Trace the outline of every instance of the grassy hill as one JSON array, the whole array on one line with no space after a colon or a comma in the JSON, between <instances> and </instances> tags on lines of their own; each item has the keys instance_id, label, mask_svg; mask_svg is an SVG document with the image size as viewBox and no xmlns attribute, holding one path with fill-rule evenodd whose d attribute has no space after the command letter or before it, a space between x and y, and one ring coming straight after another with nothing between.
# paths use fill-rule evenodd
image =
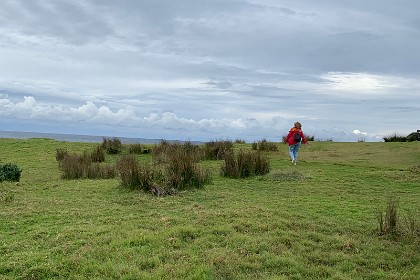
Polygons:
<instances>
[{"instance_id":1,"label":"grassy hill","mask_svg":"<svg viewBox=\"0 0 420 280\"><path fill-rule=\"evenodd\" d=\"M0 138L0 164L14 163L23 169L20 183L0 182L0 279L416 279L420 273L420 238L418 234L420 206L420 142L402 143L351 143L313 142L301 148L298 166L291 166L285 144L278 143L279 151L269 153L271 168L270 174L244 179L228 179L219 176L221 161L206 161L199 163L213 170L213 183L202 189L186 191L172 196L156 197L146 193L120 188L118 179L106 180L63 180L55 156L57 148L64 148L76 152L95 149L94 143L70 143L44 139L17 140ZM389 196L398 200L399 230L394 234L379 234L378 213L385 210ZM236 144L235 148L251 149L249 144ZM107 155L106 162L115 162L117 156ZM150 155L139 155L140 160L150 160Z\"/></svg>"}]
</instances>

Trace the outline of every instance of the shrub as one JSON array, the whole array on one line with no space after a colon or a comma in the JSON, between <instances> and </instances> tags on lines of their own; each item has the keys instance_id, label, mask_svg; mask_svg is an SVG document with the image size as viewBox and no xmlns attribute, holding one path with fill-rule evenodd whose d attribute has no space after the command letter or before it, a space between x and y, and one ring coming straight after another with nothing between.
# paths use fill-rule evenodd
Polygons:
<instances>
[{"instance_id":1,"label":"shrub","mask_svg":"<svg viewBox=\"0 0 420 280\"><path fill-rule=\"evenodd\" d=\"M61 161L59 166L62 172L63 172L62 177L64 179L110 179L115 177L116 175L115 167L112 165L102 165L99 163L92 163L92 156L85 151L82 155L74 154L69 154L65 155Z\"/></svg>"},{"instance_id":2,"label":"shrub","mask_svg":"<svg viewBox=\"0 0 420 280\"><path fill-rule=\"evenodd\" d=\"M269 160L267 156L262 154L262 153L257 152L259 153L254 153L253 158L253 160L255 164L255 175L262 175L266 174L270 172L270 167Z\"/></svg>"},{"instance_id":3,"label":"shrub","mask_svg":"<svg viewBox=\"0 0 420 280\"><path fill-rule=\"evenodd\" d=\"M246 141L242 139L236 139L235 142L237 144L246 144Z\"/></svg>"},{"instance_id":4,"label":"shrub","mask_svg":"<svg viewBox=\"0 0 420 280\"><path fill-rule=\"evenodd\" d=\"M15 164L8 163L4 165L0 165L0 182L7 181L15 182L19 182L22 170Z\"/></svg>"},{"instance_id":5,"label":"shrub","mask_svg":"<svg viewBox=\"0 0 420 280\"><path fill-rule=\"evenodd\" d=\"M420 132L413 132L409 134L406 138L408 142L416 141L420 141Z\"/></svg>"},{"instance_id":6,"label":"shrub","mask_svg":"<svg viewBox=\"0 0 420 280\"><path fill-rule=\"evenodd\" d=\"M407 137L405 136L399 135L396 133L389 135L383 137L383 140L386 142L405 142L407 141Z\"/></svg>"},{"instance_id":7,"label":"shrub","mask_svg":"<svg viewBox=\"0 0 420 280\"><path fill-rule=\"evenodd\" d=\"M143 154L144 149L143 149L142 145L138 144L130 144L129 147L129 153L132 154Z\"/></svg>"},{"instance_id":8,"label":"shrub","mask_svg":"<svg viewBox=\"0 0 420 280\"><path fill-rule=\"evenodd\" d=\"M113 137L115 138L109 139L111 138L103 138L103 141L101 145L102 149L103 149L109 154L117 154L121 153L122 149L122 144L120 140L120 139Z\"/></svg>"},{"instance_id":9,"label":"shrub","mask_svg":"<svg viewBox=\"0 0 420 280\"><path fill-rule=\"evenodd\" d=\"M57 161L61 161L65 158L64 157L68 155L70 153L65 149L57 149L56 152L56 159Z\"/></svg>"},{"instance_id":10,"label":"shrub","mask_svg":"<svg viewBox=\"0 0 420 280\"><path fill-rule=\"evenodd\" d=\"M195 145L190 142L186 142L182 144L178 143L171 143L163 140L160 144L153 148L153 160L157 163L169 163L173 157L177 155L182 152L187 153L195 162L199 162L204 157L203 152L198 145Z\"/></svg>"},{"instance_id":11,"label":"shrub","mask_svg":"<svg viewBox=\"0 0 420 280\"><path fill-rule=\"evenodd\" d=\"M101 146L97 146L97 147L91 154L91 161L94 162L98 162L98 163L106 161L105 160L105 155L104 151Z\"/></svg>"},{"instance_id":12,"label":"shrub","mask_svg":"<svg viewBox=\"0 0 420 280\"><path fill-rule=\"evenodd\" d=\"M203 186L207 183L211 183L211 176L209 172L201 169L196 162L196 160L193 153L190 153L186 150L178 150L178 151L169 155L169 161L165 167L166 183L167 187L179 190L194 188L199 188Z\"/></svg>"},{"instance_id":13,"label":"shrub","mask_svg":"<svg viewBox=\"0 0 420 280\"><path fill-rule=\"evenodd\" d=\"M188 141L182 144L178 143L170 143L163 140L160 144L153 148L153 156L154 166L140 164L136 157L129 155L121 157L117 163L117 169L120 175L122 181L121 186L133 189L139 189L150 192L156 195L160 195L173 194L175 191L193 188L199 188L211 182L211 174L206 170L200 169L198 162L203 156L202 150L197 146Z\"/></svg>"},{"instance_id":14,"label":"shrub","mask_svg":"<svg viewBox=\"0 0 420 280\"><path fill-rule=\"evenodd\" d=\"M89 165L87 172L87 178L92 179L111 179L116 177L116 170L114 165L102 165L98 163L93 163Z\"/></svg>"},{"instance_id":15,"label":"shrub","mask_svg":"<svg viewBox=\"0 0 420 280\"><path fill-rule=\"evenodd\" d=\"M263 175L269 173L270 169L268 157L260 152L240 150L235 158L234 154L232 153L227 154L224 159L224 163L221 168L221 175L225 177L234 178L243 178L256 175Z\"/></svg>"},{"instance_id":16,"label":"shrub","mask_svg":"<svg viewBox=\"0 0 420 280\"><path fill-rule=\"evenodd\" d=\"M315 141L315 136L311 135L313 136L307 135L305 135L305 139L308 141Z\"/></svg>"},{"instance_id":17,"label":"shrub","mask_svg":"<svg viewBox=\"0 0 420 280\"><path fill-rule=\"evenodd\" d=\"M148 165L142 165L138 162L137 158L132 155L128 155L120 158L117 163L117 169L120 175L121 181L121 185L128 188L133 189L140 189L148 192L153 185L154 173L152 168Z\"/></svg>"},{"instance_id":18,"label":"shrub","mask_svg":"<svg viewBox=\"0 0 420 280\"><path fill-rule=\"evenodd\" d=\"M88 156L86 152L83 155L71 154L66 155L60 162L60 168L63 172L62 177L64 179L76 179L87 178L88 176L89 167L91 163L91 159L90 156Z\"/></svg>"},{"instance_id":19,"label":"shrub","mask_svg":"<svg viewBox=\"0 0 420 280\"><path fill-rule=\"evenodd\" d=\"M233 153L233 143L230 141L225 140L227 141L216 141L206 142L205 144L204 151L204 155L205 159L212 160L221 160L225 157L224 156L230 153Z\"/></svg>"},{"instance_id":20,"label":"shrub","mask_svg":"<svg viewBox=\"0 0 420 280\"><path fill-rule=\"evenodd\" d=\"M265 139L264 139L260 141L259 140L256 144L255 141L252 146L253 151L254 150L265 151L278 151L278 148L276 143L274 142L269 142Z\"/></svg>"}]
</instances>

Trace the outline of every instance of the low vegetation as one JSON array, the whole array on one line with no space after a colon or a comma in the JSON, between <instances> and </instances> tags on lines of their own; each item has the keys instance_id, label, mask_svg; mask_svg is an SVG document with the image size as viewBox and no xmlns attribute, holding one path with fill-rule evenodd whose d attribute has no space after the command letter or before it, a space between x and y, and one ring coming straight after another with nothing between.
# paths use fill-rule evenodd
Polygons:
<instances>
[{"instance_id":1,"label":"low vegetation","mask_svg":"<svg viewBox=\"0 0 420 280\"><path fill-rule=\"evenodd\" d=\"M258 175L263 175L269 173L270 169L270 166L268 157L260 152L256 152L247 150L240 150L236 155L233 153L226 154L224 158L224 163L221 168L221 175L225 177L234 178L244 178L253 176Z\"/></svg>"},{"instance_id":2,"label":"low vegetation","mask_svg":"<svg viewBox=\"0 0 420 280\"><path fill-rule=\"evenodd\" d=\"M257 142L255 142L252 144L252 148L253 150L264 151L278 151L277 143L273 142L270 142L265 139L262 140Z\"/></svg>"},{"instance_id":3,"label":"low vegetation","mask_svg":"<svg viewBox=\"0 0 420 280\"><path fill-rule=\"evenodd\" d=\"M386 142L407 142L420 141L420 132L413 132L406 136L396 133L383 137L383 140Z\"/></svg>"},{"instance_id":4,"label":"low vegetation","mask_svg":"<svg viewBox=\"0 0 420 280\"><path fill-rule=\"evenodd\" d=\"M123 146L121 140L115 137L113 138L103 138L103 141L101 145L101 148L107 152L105 153L112 154L117 154L121 153Z\"/></svg>"},{"instance_id":5,"label":"low vegetation","mask_svg":"<svg viewBox=\"0 0 420 280\"><path fill-rule=\"evenodd\" d=\"M15 182L19 182L22 170L15 164L9 163L2 165L0 163L0 182L7 181Z\"/></svg>"},{"instance_id":6,"label":"low vegetation","mask_svg":"<svg viewBox=\"0 0 420 280\"><path fill-rule=\"evenodd\" d=\"M214 141L206 142L205 144L204 151L205 159L210 160L220 160L224 159L225 155L233 153L233 142L228 140L221 140L219 141Z\"/></svg>"},{"instance_id":7,"label":"low vegetation","mask_svg":"<svg viewBox=\"0 0 420 280\"><path fill-rule=\"evenodd\" d=\"M315 142L301 148L298 165L290 166L287 147L279 144L277 152L252 150L252 144L234 143L231 148L234 167L243 166L242 173L236 170L234 174L251 174L250 156L258 153L269 162L269 172L263 175L242 176L235 178L219 176L226 159L205 159L205 145L180 144L170 153L160 160L154 160L155 146L144 146L153 153L145 154L129 153L129 146L123 146L119 154L110 154L105 151L105 162L92 162L91 155L98 145L94 143L69 143L43 139L17 140L0 138L0 162L2 166L11 162L22 170L19 182L4 181L0 183L0 279L417 279L420 272L420 187L420 142L370 143ZM62 161L69 156L82 167L87 161L92 168L110 166L115 168L116 176L110 179L80 180L63 180ZM207 171L211 174L211 184L191 187L184 174L193 174L195 170ZM194 149L201 158L195 156L185 159ZM181 174L170 179L169 174Z\"/></svg>"}]
</instances>

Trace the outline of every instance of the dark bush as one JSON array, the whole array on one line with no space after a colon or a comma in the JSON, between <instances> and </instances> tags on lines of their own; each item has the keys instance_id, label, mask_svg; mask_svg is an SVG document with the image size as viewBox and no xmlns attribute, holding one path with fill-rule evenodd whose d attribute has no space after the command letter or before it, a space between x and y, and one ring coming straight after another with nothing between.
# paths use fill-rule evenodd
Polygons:
<instances>
[{"instance_id":1,"label":"dark bush","mask_svg":"<svg viewBox=\"0 0 420 280\"><path fill-rule=\"evenodd\" d=\"M216 141L206 142L205 144L204 153L205 159L212 160L221 160L225 157L224 156L230 153L233 153L233 143L230 141L225 140L227 141Z\"/></svg>"},{"instance_id":2,"label":"dark bush","mask_svg":"<svg viewBox=\"0 0 420 280\"><path fill-rule=\"evenodd\" d=\"M103 149L109 154L117 154L121 153L122 149L122 144L120 140L120 139L113 137L115 138L109 139L111 138L103 138L103 141L101 145L102 149Z\"/></svg>"},{"instance_id":3,"label":"dark bush","mask_svg":"<svg viewBox=\"0 0 420 280\"><path fill-rule=\"evenodd\" d=\"M408 142L416 141L420 141L420 132L413 132L411 133L406 137Z\"/></svg>"},{"instance_id":4,"label":"dark bush","mask_svg":"<svg viewBox=\"0 0 420 280\"><path fill-rule=\"evenodd\" d=\"M308 141L315 141L315 136L311 135L313 136L309 135L305 135L305 139Z\"/></svg>"},{"instance_id":5,"label":"dark bush","mask_svg":"<svg viewBox=\"0 0 420 280\"><path fill-rule=\"evenodd\" d=\"M22 170L15 164L8 163L4 165L0 165L0 182L7 181L15 182L19 182Z\"/></svg>"},{"instance_id":6,"label":"dark bush","mask_svg":"<svg viewBox=\"0 0 420 280\"><path fill-rule=\"evenodd\" d=\"M236 139L235 142L237 144L246 144L246 141L242 139Z\"/></svg>"},{"instance_id":7,"label":"dark bush","mask_svg":"<svg viewBox=\"0 0 420 280\"><path fill-rule=\"evenodd\" d=\"M406 136L398 135L397 133L393 133L395 134L388 135L382 138L386 142L405 142L407 141L407 137Z\"/></svg>"},{"instance_id":8,"label":"dark bush","mask_svg":"<svg viewBox=\"0 0 420 280\"><path fill-rule=\"evenodd\" d=\"M227 154L224 159L224 163L221 168L221 175L225 177L234 178L244 178L256 175L263 175L269 173L270 169L268 157L260 152L240 150L235 158L234 154L232 153Z\"/></svg>"}]
</instances>

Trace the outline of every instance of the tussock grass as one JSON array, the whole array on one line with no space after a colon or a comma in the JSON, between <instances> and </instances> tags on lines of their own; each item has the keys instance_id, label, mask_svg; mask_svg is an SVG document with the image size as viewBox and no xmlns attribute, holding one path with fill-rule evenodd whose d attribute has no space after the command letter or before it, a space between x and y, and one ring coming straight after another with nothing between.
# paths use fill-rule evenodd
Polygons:
<instances>
[{"instance_id":1,"label":"tussock grass","mask_svg":"<svg viewBox=\"0 0 420 280\"><path fill-rule=\"evenodd\" d=\"M222 176L230 178L244 178L253 176L258 175L262 175L267 174L270 170L270 166L268 157L260 152L250 151L240 149L236 155L232 153L226 154L224 157L224 161L220 172Z\"/></svg>"},{"instance_id":2,"label":"tussock grass","mask_svg":"<svg viewBox=\"0 0 420 280\"><path fill-rule=\"evenodd\" d=\"M204 147L205 159L212 160L222 160L227 155L233 153L233 142L228 140L220 140L218 141L214 141L206 142Z\"/></svg>"}]
</instances>

